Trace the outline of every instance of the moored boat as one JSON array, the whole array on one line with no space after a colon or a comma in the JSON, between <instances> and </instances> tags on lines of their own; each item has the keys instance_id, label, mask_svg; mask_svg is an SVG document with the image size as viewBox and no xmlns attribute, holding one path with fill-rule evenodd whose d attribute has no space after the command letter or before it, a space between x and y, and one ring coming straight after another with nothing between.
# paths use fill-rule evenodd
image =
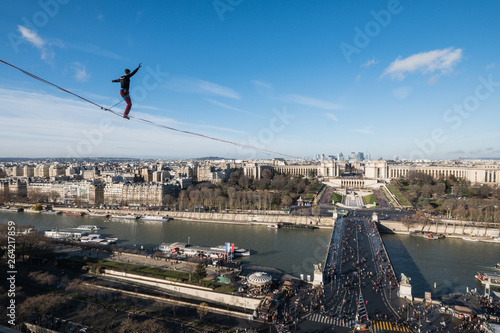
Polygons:
<instances>
[{"instance_id":1,"label":"moored boat","mask_svg":"<svg viewBox=\"0 0 500 333\"><path fill-rule=\"evenodd\" d=\"M500 274L493 273L479 272L474 276L483 284L490 284L490 286L500 287Z\"/></svg>"},{"instance_id":2,"label":"moored boat","mask_svg":"<svg viewBox=\"0 0 500 333\"><path fill-rule=\"evenodd\" d=\"M57 215L62 214L62 212L60 211L46 210L42 210L41 212L42 214Z\"/></svg>"},{"instance_id":3,"label":"moored boat","mask_svg":"<svg viewBox=\"0 0 500 333\"><path fill-rule=\"evenodd\" d=\"M268 228L277 229L281 228L280 227L280 225L278 224L272 224L268 225Z\"/></svg>"},{"instance_id":4,"label":"moored boat","mask_svg":"<svg viewBox=\"0 0 500 333\"><path fill-rule=\"evenodd\" d=\"M99 234L89 234L85 236L80 238L80 241L85 243L88 242L95 242L99 239L101 239Z\"/></svg>"},{"instance_id":5,"label":"moored boat","mask_svg":"<svg viewBox=\"0 0 500 333\"><path fill-rule=\"evenodd\" d=\"M159 216L145 215L140 218L141 220L150 221L156 221L165 222L170 220L172 218L164 216Z\"/></svg>"},{"instance_id":6,"label":"moored boat","mask_svg":"<svg viewBox=\"0 0 500 333\"><path fill-rule=\"evenodd\" d=\"M478 239L477 238L469 237L462 237L463 240L469 241L478 242Z\"/></svg>"},{"instance_id":7,"label":"moored boat","mask_svg":"<svg viewBox=\"0 0 500 333\"><path fill-rule=\"evenodd\" d=\"M117 219L139 219L140 217L141 216L133 215L120 215L114 214L110 216L112 217L110 218Z\"/></svg>"},{"instance_id":8,"label":"moored boat","mask_svg":"<svg viewBox=\"0 0 500 333\"><path fill-rule=\"evenodd\" d=\"M251 255L251 251L250 250L242 249L235 249L235 251L233 253L235 257L245 256L249 256Z\"/></svg>"},{"instance_id":9,"label":"moored boat","mask_svg":"<svg viewBox=\"0 0 500 333\"><path fill-rule=\"evenodd\" d=\"M199 246L181 242L176 242L174 243L163 243L159 245L158 250L164 252L169 253L173 253L184 254L190 256L201 255L206 256L212 258L222 258L226 256L230 256L231 254L235 257L246 256L251 256L251 251L243 248L234 247L232 243L229 243L225 245L213 246L210 247L206 246Z\"/></svg>"},{"instance_id":10,"label":"moored boat","mask_svg":"<svg viewBox=\"0 0 500 333\"><path fill-rule=\"evenodd\" d=\"M68 240L77 240L82 238L88 236L88 231L74 231L64 230L52 229L54 230L49 230L45 231L45 236L51 238L55 239Z\"/></svg>"},{"instance_id":11,"label":"moored boat","mask_svg":"<svg viewBox=\"0 0 500 333\"><path fill-rule=\"evenodd\" d=\"M90 213L86 214L91 217L97 217L108 218L109 216L109 214L103 213L88 212Z\"/></svg>"},{"instance_id":12,"label":"moored boat","mask_svg":"<svg viewBox=\"0 0 500 333\"><path fill-rule=\"evenodd\" d=\"M81 216L85 215L85 213L83 212L76 212L68 211L67 210L66 215Z\"/></svg>"},{"instance_id":13,"label":"moored boat","mask_svg":"<svg viewBox=\"0 0 500 333\"><path fill-rule=\"evenodd\" d=\"M4 207L0 207L0 211L5 212L23 212L24 210L23 208L13 207L8 206Z\"/></svg>"},{"instance_id":14,"label":"moored boat","mask_svg":"<svg viewBox=\"0 0 500 333\"><path fill-rule=\"evenodd\" d=\"M423 235L423 238L432 240L441 239L445 238L446 237L442 234L427 233Z\"/></svg>"},{"instance_id":15,"label":"moored boat","mask_svg":"<svg viewBox=\"0 0 500 333\"><path fill-rule=\"evenodd\" d=\"M95 225L81 225L76 228L78 230L91 231L95 231L100 230L100 227L99 227Z\"/></svg>"}]
</instances>

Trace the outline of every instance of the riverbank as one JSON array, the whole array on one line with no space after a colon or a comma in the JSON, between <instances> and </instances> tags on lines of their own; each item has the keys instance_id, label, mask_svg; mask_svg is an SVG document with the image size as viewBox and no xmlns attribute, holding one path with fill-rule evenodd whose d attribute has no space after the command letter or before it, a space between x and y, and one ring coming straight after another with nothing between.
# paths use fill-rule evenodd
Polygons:
<instances>
[{"instance_id":1,"label":"riverbank","mask_svg":"<svg viewBox=\"0 0 500 333\"><path fill-rule=\"evenodd\" d=\"M409 228L401 222L388 220L378 221L380 232L400 234L410 234L411 231L418 230L426 232L431 232L437 234L441 234L451 238L460 238L471 241L477 241L500 244L500 228L485 227L481 227L467 224L462 221L448 221L430 224L426 226L419 224L414 224Z\"/></svg>"},{"instance_id":2,"label":"riverbank","mask_svg":"<svg viewBox=\"0 0 500 333\"><path fill-rule=\"evenodd\" d=\"M333 217L297 216L273 211L274 212L232 213L225 213L187 212L170 211L152 210L119 210L91 209L90 211L103 214L124 215L135 215L168 216L177 220L216 223L227 223L239 225L269 225L279 223L290 223L303 226L307 225L314 226L321 228L332 228L333 222ZM53 207L53 211L69 212L88 213L90 209L79 208Z\"/></svg>"}]
</instances>

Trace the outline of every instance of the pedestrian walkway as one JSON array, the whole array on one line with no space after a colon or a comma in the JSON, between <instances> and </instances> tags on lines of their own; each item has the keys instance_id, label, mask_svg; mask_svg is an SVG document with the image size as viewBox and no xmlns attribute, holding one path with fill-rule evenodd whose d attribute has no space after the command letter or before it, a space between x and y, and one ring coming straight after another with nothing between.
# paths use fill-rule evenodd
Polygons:
<instances>
[{"instance_id":1,"label":"pedestrian walkway","mask_svg":"<svg viewBox=\"0 0 500 333\"><path fill-rule=\"evenodd\" d=\"M400 324L383 321L374 321L373 324L372 328L372 332L376 333L391 332L410 332L410 330L402 325Z\"/></svg>"},{"instance_id":2,"label":"pedestrian walkway","mask_svg":"<svg viewBox=\"0 0 500 333\"><path fill-rule=\"evenodd\" d=\"M363 297L361 291L360 294L358 301L358 316L359 320L366 319L364 318L368 319L367 311L365 301Z\"/></svg>"},{"instance_id":3,"label":"pedestrian walkway","mask_svg":"<svg viewBox=\"0 0 500 333\"><path fill-rule=\"evenodd\" d=\"M309 320L325 324L344 327L350 327L348 328L354 327L355 321L353 320L336 319L316 313L312 315L308 318Z\"/></svg>"}]
</instances>

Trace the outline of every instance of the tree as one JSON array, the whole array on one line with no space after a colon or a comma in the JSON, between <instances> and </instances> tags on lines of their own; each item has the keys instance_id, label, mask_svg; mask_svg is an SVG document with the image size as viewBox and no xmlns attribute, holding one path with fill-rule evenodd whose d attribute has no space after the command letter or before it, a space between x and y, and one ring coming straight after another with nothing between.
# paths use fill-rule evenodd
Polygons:
<instances>
[{"instance_id":1,"label":"tree","mask_svg":"<svg viewBox=\"0 0 500 333\"><path fill-rule=\"evenodd\" d=\"M38 203L34 205L30 208L33 210L39 211L43 210L43 205L40 203Z\"/></svg>"},{"instance_id":2,"label":"tree","mask_svg":"<svg viewBox=\"0 0 500 333\"><path fill-rule=\"evenodd\" d=\"M47 285L48 287L55 286L57 283L58 277L48 272L37 271L33 271L28 274L28 277L34 282L38 285Z\"/></svg>"},{"instance_id":3,"label":"tree","mask_svg":"<svg viewBox=\"0 0 500 333\"><path fill-rule=\"evenodd\" d=\"M408 216L405 216L401 221L404 226L407 227L408 231L409 231L411 227L414 223L413 219Z\"/></svg>"},{"instance_id":4,"label":"tree","mask_svg":"<svg viewBox=\"0 0 500 333\"><path fill-rule=\"evenodd\" d=\"M422 232L426 226L430 223L430 219L427 216L423 211L419 210L413 215L412 219L417 223L422 225L422 230L421 228Z\"/></svg>"},{"instance_id":5,"label":"tree","mask_svg":"<svg viewBox=\"0 0 500 333\"><path fill-rule=\"evenodd\" d=\"M444 201L442 206L446 213L446 218L453 218L452 213L456 206L456 201L454 200L448 199Z\"/></svg>"},{"instance_id":6,"label":"tree","mask_svg":"<svg viewBox=\"0 0 500 333\"><path fill-rule=\"evenodd\" d=\"M195 269L193 276L193 278L199 282L207 276L207 274L205 266L201 261L200 263L198 263Z\"/></svg>"},{"instance_id":7,"label":"tree","mask_svg":"<svg viewBox=\"0 0 500 333\"><path fill-rule=\"evenodd\" d=\"M162 204L168 208L172 208L174 205L176 200L172 195L168 194L164 196L162 202L163 200Z\"/></svg>"},{"instance_id":8,"label":"tree","mask_svg":"<svg viewBox=\"0 0 500 333\"><path fill-rule=\"evenodd\" d=\"M48 195L48 200L53 203L55 204L56 202L60 201L60 194L56 191L50 191Z\"/></svg>"},{"instance_id":9,"label":"tree","mask_svg":"<svg viewBox=\"0 0 500 333\"><path fill-rule=\"evenodd\" d=\"M288 195L284 195L282 199L282 206L287 207L289 207L292 203L292 198Z\"/></svg>"},{"instance_id":10,"label":"tree","mask_svg":"<svg viewBox=\"0 0 500 333\"><path fill-rule=\"evenodd\" d=\"M42 295L30 297L25 300L20 306L19 311L20 322L25 321L30 315L35 315L39 323L45 315L52 315L56 307L62 304L66 301L64 297L60 295L56 294L42 294Z\"/></svg>"},{"instance_id":11,"label":"tree","mask_svg":"<svg viewBox=\"0 0 500 333\"><path fill-rule=\"evenodd\" d=\"M208 314L208 304L205 302L201 302L197 309L197 312L199 316L200 320Z\"/></svg>"}]
</instances>

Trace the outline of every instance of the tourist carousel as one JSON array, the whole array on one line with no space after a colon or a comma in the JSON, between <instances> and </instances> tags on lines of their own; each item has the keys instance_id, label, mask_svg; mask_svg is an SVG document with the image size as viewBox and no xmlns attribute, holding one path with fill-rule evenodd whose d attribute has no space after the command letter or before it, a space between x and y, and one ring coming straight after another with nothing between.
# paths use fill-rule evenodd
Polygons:
<instances>
[{"instance_id":1,"label":"tourist carousel","mask_svg":"<svg viewBox=\"0 0 500 333\"><path fill-rule=\"evenodd\" d=\"M270 274L263 272L256 272L254 273L253 273L247 277L247 285L249 289L249 293L252 294L257 295L261 295L267 293L271 284L272 280L272 278Z\"/></svg>"}]
</instances>

